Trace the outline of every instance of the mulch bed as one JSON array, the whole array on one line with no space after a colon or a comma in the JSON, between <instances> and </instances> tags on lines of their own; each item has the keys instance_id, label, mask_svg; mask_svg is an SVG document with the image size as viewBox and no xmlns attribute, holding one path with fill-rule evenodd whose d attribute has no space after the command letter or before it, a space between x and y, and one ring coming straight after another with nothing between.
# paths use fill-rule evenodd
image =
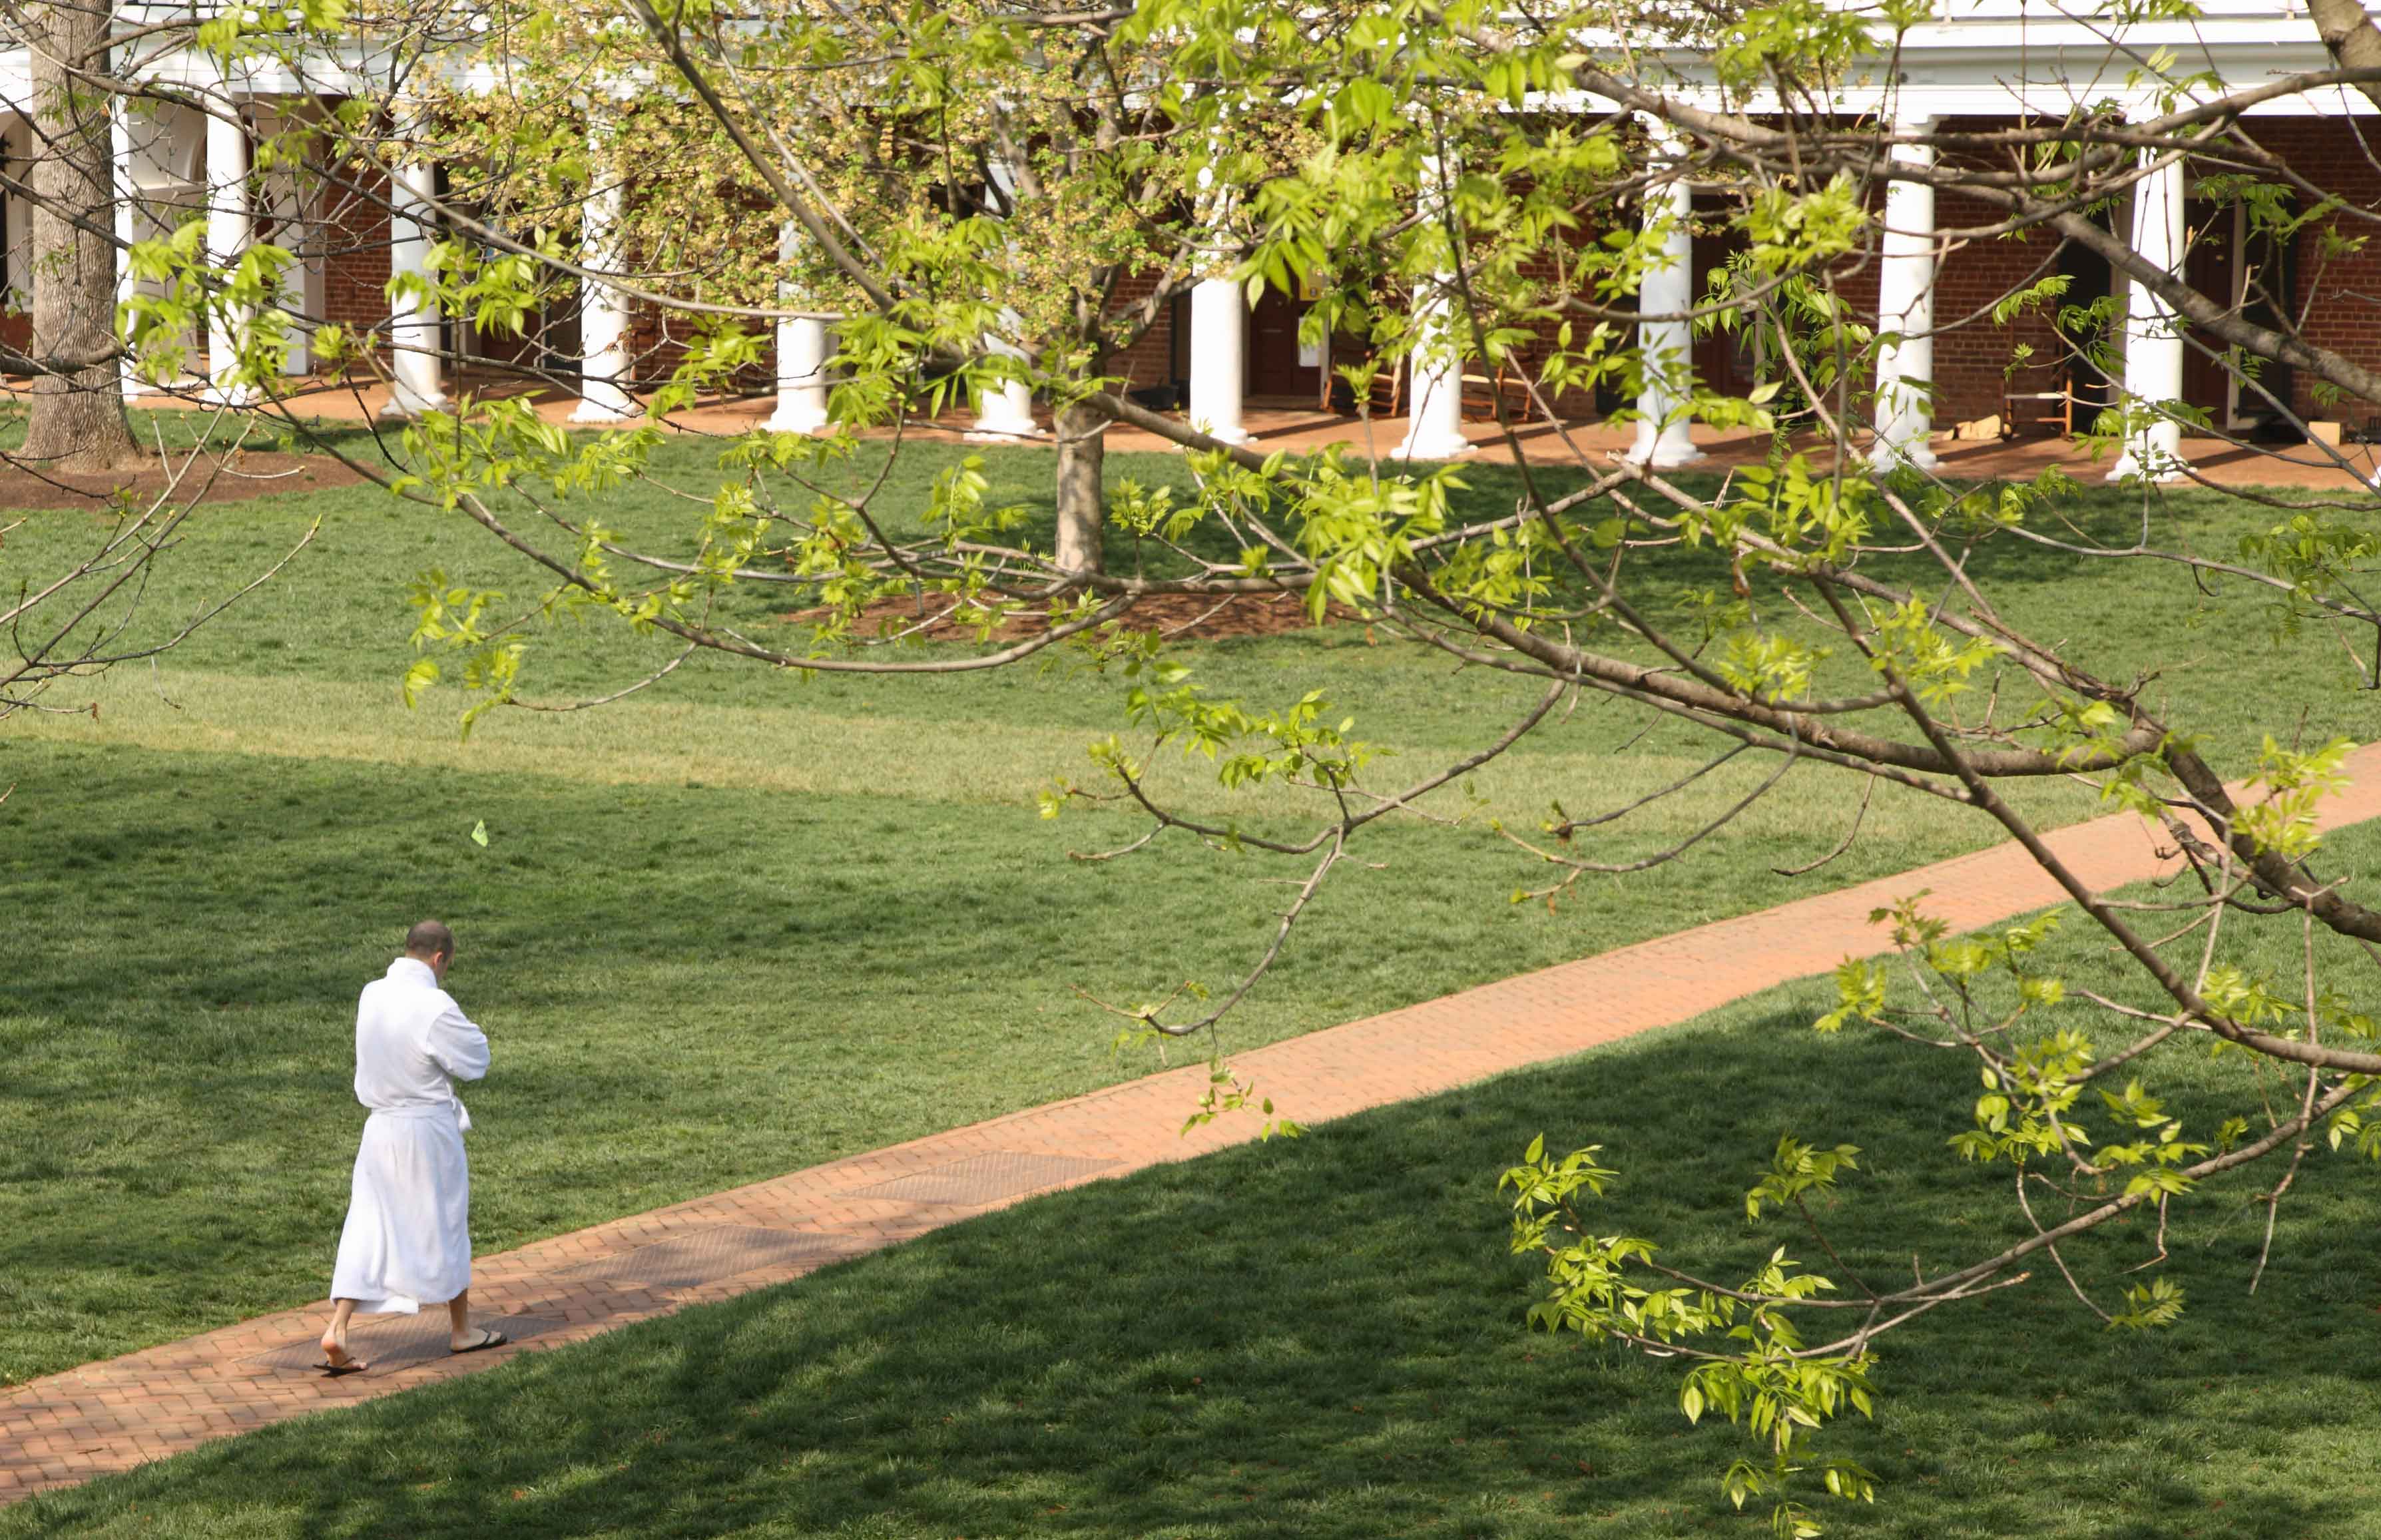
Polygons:
<instances>
[{"instance_id":1,"label":"mulch bed","mask_svg":"<svg viewBox=\"0 0 2381 1540\"><path fill-rule=\"evenodd\" d=\"M1189 594L1168 593L1144 596L1117 618L1133 629L1157 629L1170 640L1213 640L1280 634L1308 629L1311 624L1301 593L1233 595L1223 599ZM859 635L875 635L889 628L899 630L916 623L922 611L914 599L882 600L867 607L854 629ZM1018 615L992 631L994 641L1015 641L1041 633L1049 626L1046 615L1035 612ZM919 634L923 641L973 641L975 629L944 621ZM824 617L824 610L811 609L782 616L789 623L807 623ZM1356 616L1334 604L1326 609L1325 623L1349 621ZM947 598L929 594L922 613L934 616L949 605Z\"/></svg>"},{"instance_id":2,"label":"mulch bed","mask_svg":"<svg viewBox=\"0 0 2381 1540\"><path fill-rule=\"evenodd\" d=\"M74 508L96 510L106 507L120 491L128 491L138 504L161 495L179 477L176 501L226 502L351 484L361 479L336 458L242 450L228 457L175 455L170 470L165 461L99 475L67 475L0 456L0 511Z\"/></svg>"}]
</instances>

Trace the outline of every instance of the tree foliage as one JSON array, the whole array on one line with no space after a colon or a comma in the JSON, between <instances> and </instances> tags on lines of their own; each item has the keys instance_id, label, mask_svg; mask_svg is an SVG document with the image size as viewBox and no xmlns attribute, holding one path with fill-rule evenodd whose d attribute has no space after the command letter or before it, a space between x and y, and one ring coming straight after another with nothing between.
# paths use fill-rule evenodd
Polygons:
<instances>
[{"instance_id":1,"label":"tree foliage","mask_svg":"<svg viewBox=\"0 0 2381 1540\"><path fill-rule=\"evenodd\" d=\"M2381 86L2372 24L2328 0L2316 15L2339 69L2232 83L2127 35L2191 17L2180 0L2108 7L2106 91L1990 124L1898 116L1896 55L1923 8L1789 1L1679 16L1550 0L887 4L861 0L624 0L616 7L479 1L308 20L381 68L289 148L324 186L385 199L380 170L409 155L446 167L436 263L412 287L488 332L529 332L589 283L619 289L662 320L645 425L591 441L550 427L521 399L476 396L407 427L376 473L397 495L476 523L547 574L538 604L497 612L468 576L425 575L409 691L460 678L479 713L528 701L542 625L602 618L787 672L971 673L1065 647L1129 681L1127 719L1044 810L1100 800L1145 815L1148 836L1110 859L1155 860L1182 839L1297 864L1294 896L1242 980L1116 1008L1129 1035L1211 1035L1294 938L1299 917L1366 834L1517 743L1570 730L1565 703L1595 696L1775 766L1731 818L1789 772L1898 788L2018 840L2132 970L2128 991L2094 993L2036 964L2050 919L1957 937L1917 899L1883 911L1899 964L1847 963L1821 1031L1874 1030L1975 1063L1980 1092L1944 1158L1997 1170L2027 1226L2020 1242L1891 1283L1862 1280L1831 1253L1818 1197L1856 1202L1858 1129L1795 1131L1747 1189L1747 1217L1794 1230L1752 1276L1722 1283L1596 1224L1594 1200L1624 1153L1532 1147L1511 1171L1516 1245L1547 1265L1538 1323L1682 1359L1681 1410L1743 1424L1758 1446L1724 1481L1788 1535L1815 1533L1814 1493L1867 1499L1874 1480L1817 1448L1832 1418L1872 1410L1871 1370L1893 1329L1932 1310L2056 1274L2115 1329L2167 1327L2186 1302L2152 1270L2113 1299L2082 1287L2066 1258L2118 1217L2188 1204L2211 1175L2265 1162L2269 1216L2310 1159L2381 1156L2381 1047L2345 945L2381 942L2381 917L2326 860L2313 818L2344 752L2277 725L2251 780L2228 787L2146 678L2114 678L2006 619L1972 559L1984 550L2071 554L2265 589L2281 625L2329 627L2371 659L2374 499L2364 492L2274 506L2270 532L2220 556L2193 549L2143 480L2138 539L2099 542L2065 519L2066 477L1980 483L1865 458L1883 319L1862 307L1889 177L1945 192L1942 250L2022 238L2100 259L2283 424L2305 428L2273 369L2289 365L2326 399L2381 400L2381 382L2260 271L2264 306L2198 288L2113 233L2110 212L2177 164L2222 218L2335 261L2363 249L2375 211L2260 140L2250 106ZM1639 323L1679 319L1750 339L1758 377L1739 394L1692 381L1680 412L1770 435L1768 462L1707 483L1594 458L1522 460L1523 495L1497 518L1458 513L1462 472L1335 450L1301 457L1229 446L1134 398L1112 361L1192 281L1213 275L1315 295L1308 326L1366 342L1350 385L1435 347L1523 386L1497 405L1508 434L1562 422L1599 391L1631 400L1666 363L1640 347ZM1542 680L1544 695L1496 740L1397 779L1345 706L1289 684L1278 703L1224 699L1132 614L1149 594L1257 593L1338 605L1422 654ZM680 551L641 550L604 524L603 494L644 474L672 414L766 370L767 328L796 312L836 323L837 433L723 440L716 483L690 488ZM827 473L961 397L1016 379L1052 402L1072 483L1046 541L960 467L914 528ZM2013 782L2079 778L2167 830L2194 880L2149 905L2116 903L2060 861L2007 794ZM265 314L273 263L212 269L187 238L135 253L165 292L133 314L135 340L157 349L222 309ZM1625 807L1577 815L1554 803L1538 830L1490 829L1555 876L1532 899L1691 854L1631 843ZM1259 833L1165 806L1144 767L1171 752L1212 759L1225 785L1296 788L1314 809L1304 836ZM1682 177L1740 250L1685 317L1646 314L1636 297L1667 258L1667 193ZM1099 481L1095 445L1113 422L1181 445L1199 485L1184 503ZM2212 1050L2241 1066L2239 1111L2188 1123L2160 1097L2160 1065ZM763 582L815 617L798 645L756 639L720 618L726 594ZM927 647L868 621L896 597L979 629L979 646ZM1990 327L2071 299L2049 267L1939 330ZM2118 394L2091 432L2112 449L2193 409ZM2245 972L2241 938L2277 927L2304 935L2304 978ZM628 194L617 240L584 250L576 211L615 183ZM208 45L310 58L284 20L257 36L227 18ZM2072 362L2109 366L2111 307L2087 300ZM327 335L321 349L363 372L382 367L384 338ZM1205 1115L1270 1104L1220 1063ZM257 388L275 388L273 326L250 326ZM1642 45L1652 37L1693 46L1700 85ZM1093 560L1104 519L1135 554L1129 571Z\"/></svg>"}]
</instances>

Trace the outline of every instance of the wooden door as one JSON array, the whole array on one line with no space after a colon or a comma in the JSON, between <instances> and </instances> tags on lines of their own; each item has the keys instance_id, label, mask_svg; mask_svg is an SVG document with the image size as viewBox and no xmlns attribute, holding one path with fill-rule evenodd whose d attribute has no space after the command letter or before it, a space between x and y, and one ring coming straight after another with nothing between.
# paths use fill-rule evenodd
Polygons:
<instances>
[{"instance_id":1,"label":"wooden door","mask_svg":"<svg viewBox=\"0 0 2381 1540\"><path fill-rule=\"evenodd\" d=\"M2101 303L2112 294L2112 266L2105 256L2071 241L2060 250L2058 270L2069 283L2054 315L2062 338L2059 363L2069 371L2077 407L2076 424L2079 432L2091 430L2100 414L2117 400L2110 371L2094 360L2103 359L2115 365L2110 348L2111 312Z\"/></svg>"},{"instance_id":2,"label":"wooden door","mask_svg":"<svg viewBox=\"0 0 2381 1540\"><path fill-rule=\"evenodd\" d=\"M1742 325L1728 330L1713 324L1708 329L1699 326L1690 352L1697 383L1716 394L1739 397L1746 396L1759 384L1757 360L1761 339L1752 335ZM1692 305L1700 308L1712 301L1712 277L1750 249L1750 238L1742 230L1722 225L1715 218L1704 221L1695 233L1692 249Z\"/></svg>"},{"instance_id":3,"label":"wooden door","mask_svg":"<svg viewBox=\"0 0 2381 1540\"><path fill-rule=\"evenodd\" d=\"M1302 405L1317 399L1321 380L1319 350L1301 350L1298 333L1307 307L1294 297L1267 287L1251 316L1248 352L1247 394L1252 397L1294 397Z\"/></svg>"},{"instance_id":4,"label":"wooden door","mask_svg":"<svg viewBox=\"0 0 2381 1540\"><path fill-rule=\"evenodd\" d=\"M2230 311L2239 304L2236 209L2192 199L2186 206L2186 238L2189 243L2183 276L2191 287ZM2183 401L2206 412L2210 422L2220 432L2227 424L2230 412L2230 376L2222 361L2225 344L2194 328L2187 336L2183 363Z\"/></svg>"}]
</instances>

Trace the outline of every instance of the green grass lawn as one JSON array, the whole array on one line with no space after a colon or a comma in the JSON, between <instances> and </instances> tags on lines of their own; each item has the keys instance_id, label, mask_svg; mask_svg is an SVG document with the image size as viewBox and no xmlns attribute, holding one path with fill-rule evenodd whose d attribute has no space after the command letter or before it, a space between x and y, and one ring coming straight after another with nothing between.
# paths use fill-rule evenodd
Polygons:
<instances>
[{"instance_id":1,"label":"green grass lawn","mask_svg":"<svg viewBox=\"0 0 2381 1540\"><path fill-rule=\"evenodd\" d=\"M1972 1063L1858 1031L1826 1038L1807 1029L1832 992L1809 981L1765 993L1700 1021L1446 1095L1323 1125L1300 1142L1243 1148L1039 1200L786 1285L355 1410L300 1420L0 1512L0 1537L133 1536L169 1540L475 1540L479 1536L1188 1540L1191 1537L1662 1537L1768 1533L1727 1507L1716 1476L1744 1440L1723 1424L1690 1428L1676 1411L1677 1367L1524 1330L1534 1269L1508 1254L1496 1175L1541 1130L1556 1148L1596 1141L1622 1173L1597 1223L1661 1241L1671 1261L1731 1277L1798 1233L1742 1222L1741 1193L1779 1132L1863 1146L1863 1168L1822 1212L1846 1264L1871 1277L1904 1277L1914 1253L1931 1274L1998 1248L2020 1232L2003 1174L1959 1165L1943 1147L1976 1093ZM2373 1448L2381 1438L2381 1293L2369 1241L2381 1212L2369 1166L2318 1155L2282 1215L2273 1270L2247 1295L2259 1235L2246 1177L2217 1181L2176 1214L2166 1270L2192 1302L2180 1326L2149 1338L2105 1332L2047 1269L2026 1287L1935 1313L1886 1340L1878 1418L1832 1438L1886 1484L1874 1509L1829 1508L1839 1537L2302 1540L2381 1536ZM2154 1082L2197 1130L2249 1100L2244 1066L2192 1048L2156 1062ZM2112 1293L2152 1249L2148 1224L2133 1223L2070 1252L2087 1285ZM2043 966L2105 987L2115 979L2103 944L2070 929L2047 948ZM2381 833L2339 836L2333 860L2351 870L2381 855ZM2289 969L2288 939L2243 962ZM2097 1034L2105 1023L2067 1007L2056 1013Z\"/></svg>"},{"instance_id":2,"label":"green grass lawn","mask_svg":"<svg viewBox=\"0 0 2381 1540\"><path fill-rule=\"evenodd\" d=\"M1093 1088L1155 1067L1148 1054L1111 1055L1112 1021L1075 995L1149 999L1188 978L1227 984L1261 948L1287 869L1178 842L1106 865L1067 860L1141 832L1120 814L1036 818L1032 797L1056 776L1086 777L1085 743L1120 727L1124 681L1061 661L971 678L812 680L700 658L654 690L594 714L500 714L458 741L451 695L403 709L407 580L429 566L528 595L531 573L474 530L355 487L209 507L154 580L140 625L167 625L273 557L319 514L324 534L286 575L166 659L59 692L94 713L10 719L0 737L0 901L20 923L0 1005L0 1384L312 1299L324 1285L360 1115L347 1094L353 991L381 969L403 923L434 911L462 932L456 991L497 1041L497 1070L473 1101L478 1243L487 1251ZM1843 784L1804 771L1684 863L1586 886L1557 914L1504 901L1542 873L1478 828L1380 827L1319 905L1279 971L1235 1019L1228 1044L1256 1044L1975 848L1995 831L1882 793L1852 853L1805 879L1774 874L1825 855L1850 820ZM2276 646L2259 597L2196 593L2173 571L2094 568L1987 553L1978 558L2015 618L2116 674L2174 661L2155 685L2234 771L2266 727L2375 737L2373 708L2336 643L2312 632ZM1390 748L1385 786L1494 737L1535 694L1525 681L1465 673L1345 628L1182 649L1214 688L1276 705L1316 685ZM1470 788L1496 813L1528 821L1557 795L1574 814L1624 802L1691 767L1697 745L1591 704ZM667 652L599 625L542 642L531 689L542 696L618 688ZM1305 827L1290 796L1227 797L1203 763L1160 757L1154 784L1190 806L1272 828ZM1765 770L1740 761L1647 815L1627 849L1654 849L1716 814ZM0 544L7 583L94 536L89 515L41 513ZM2180 534L2213 548L2270 517L2182 497ZM990 453L996 495L1047 508L1041 452ZM678 506L641 487L606 506L614 522L665 541ZM665 452L668 478L699 488L716 447L687 442ZM2028 788L2026 801L2050 819L2082 815L2089 795L2065 784ZM1114 475L1180 481L1177 459L1115 456ZM1509 472L1471 470L1480 507L1509 504ZM894 495L913 498L946 449L900 469ZM2094 492L2079 514L2116 526L2118 497ZM761 628L782 597L752 593L739 621Z\"/></svg>"}]
</instances>

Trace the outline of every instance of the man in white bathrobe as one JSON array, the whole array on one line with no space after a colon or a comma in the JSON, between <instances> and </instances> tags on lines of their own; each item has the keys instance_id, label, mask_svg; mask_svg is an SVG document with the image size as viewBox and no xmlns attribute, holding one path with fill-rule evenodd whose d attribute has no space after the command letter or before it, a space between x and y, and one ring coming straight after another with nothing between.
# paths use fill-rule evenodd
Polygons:
<instances>
[{"instance_id":1,"label":"man in white bathrobe","mask_svg":"<svg viewBox=\"0 0 2381 1540\"><path fill-rule=\"evenodd\" d=\"M409 930L404 954L362 991L358 1014L355 1094L371 1114L364 1127L332 1286L334 1320L322 1339L325 1372L337 1376L369 1367L347 1351L348 1327L353 1314L415 1314L425 1302L447 1304L452 1352L477 1351L505 1344L504 1333L470 1326L468 1315L470 1277L469 1179L462 1133L471 1126L452 1082L481 1080L490 1065L489 1043L442 986L454 955L454 935L439 922L424 921Z\"/></svg>"}]
</instances>

